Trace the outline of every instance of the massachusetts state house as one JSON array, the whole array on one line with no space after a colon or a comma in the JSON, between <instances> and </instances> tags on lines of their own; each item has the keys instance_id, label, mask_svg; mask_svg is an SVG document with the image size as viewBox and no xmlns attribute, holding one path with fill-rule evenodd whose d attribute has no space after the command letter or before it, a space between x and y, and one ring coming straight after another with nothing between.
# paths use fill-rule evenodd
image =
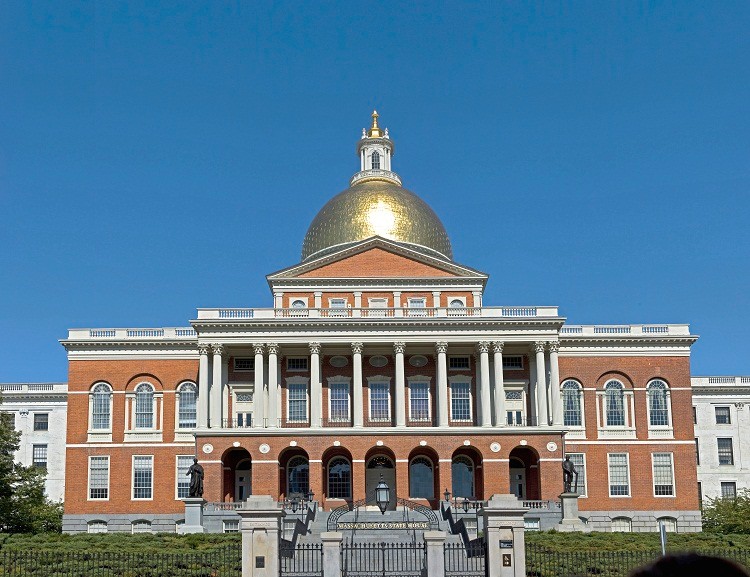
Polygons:
<instances>
[{"instance_id":1,"label":"massachusetts state house","mask_svg":"<svg viewBox=\"0 0 750 577\"><path fill-rule=\"evenodd\" d=\"M570 325L555 306L495 306L482 298L489 275L454 261L450 241L438 216L422 199L405 188L392 166L395 144L374 113L371 126L356 143L361 169L351 177L348 188L328 201L313 220L304 239L300 262L266 276L272 296L266 307L199 309L187 328L73 328L62 342L70 359L64 528L68 531L175 531L183 519L188 488L187 469L196 455L205 470L205 499L219 511L251 494L267 494L279 499L311 494L326 510L370 496L381 477L392 489L392 507L398 496L435 507L447 490L453 497L483 500L496 493L514 493L532 506L555 501L562 490L561 463L567 453L578 467L579 510L593 529L647 531L664 522L671 530L694 531L700 527L690 380L690 349L696 338L686 325Z\"/></svg>"}]
</instances>

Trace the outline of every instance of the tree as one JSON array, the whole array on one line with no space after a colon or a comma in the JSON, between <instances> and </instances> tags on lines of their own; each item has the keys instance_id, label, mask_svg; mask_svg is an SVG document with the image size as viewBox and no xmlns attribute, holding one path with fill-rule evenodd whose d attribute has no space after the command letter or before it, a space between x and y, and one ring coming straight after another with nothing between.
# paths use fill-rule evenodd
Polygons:
<instances>
[{"instance_id":1,"label":"tree","mask_svg":"<svg viewBox=\"0 0 750 577\"><path fill-rule=\"evenodd\" d=\"M704 531L714 533L737 534L750 534L750 489L744 489L739 491L735 498L720 498L710 499L704 504L702 513Z\"/></svg>"},{"instance_id":2,"label":"tree","mask_svg":"<svg viewBox=\"0 0 750 577\"><path fill-rule=\"evenodd\" d=\"M14 455L20 445L20 433L15 431L13 415L0 412L0 531L17 533L26 532L61 531L62 504L51 502L44 494L44 485L46 472L35 467L27 467L15 462Z\"/></svg>"}]
</instances>

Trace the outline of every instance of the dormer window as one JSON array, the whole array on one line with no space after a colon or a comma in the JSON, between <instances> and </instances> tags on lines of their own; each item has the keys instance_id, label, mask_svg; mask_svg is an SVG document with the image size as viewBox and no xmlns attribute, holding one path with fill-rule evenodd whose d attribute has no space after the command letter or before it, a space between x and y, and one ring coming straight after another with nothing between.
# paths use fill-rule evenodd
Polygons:
<instances>
[{"instance_id":1,"label":"dormer window","mask_svg":"<svg viewBox=\"0 0 750 577\"><path fill-rule=\"evenodd\" d=\"M372 169L380 169L380 155L378 151L374 151L371 156Z\"/></svg>"}]
</instances>

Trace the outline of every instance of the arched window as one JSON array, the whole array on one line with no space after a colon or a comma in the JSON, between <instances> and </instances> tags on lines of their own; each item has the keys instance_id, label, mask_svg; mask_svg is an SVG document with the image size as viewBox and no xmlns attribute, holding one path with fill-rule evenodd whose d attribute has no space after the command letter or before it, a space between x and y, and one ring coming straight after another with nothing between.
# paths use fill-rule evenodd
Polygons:
<instances>
[{"instance_id":1,"label":"arched window","mask_svg":"<svg viewBox=\"0 0 750 577\"><path fill-rule=\"evenodd\" d=\"M606 426L625 426L624 401L624 388L621 382L612 380L606 383L605 387L606 409Z\"/></svg>"},{"instance_id":2,"label":"arched window","mask_svg":"<svg viewBox=\"0 0 750 577\"><path fill-rule=\"evenodd\" d=\"M581 388L578 382L571 380L566 380L562 386L562 394L564 417L564 426L582 426L581 393Z\"/></svg>"},{"instance_id":3,"label":"arched window","mask_svg":"<svg viewBox=\"0 0 750 577\"><path fill-rule=\"evenodd\" d=\"M647 388L649 408L649 426L667 426L670 424L669 419L669 412L668 389L666 383L660 380L655 380L648 384Z\"/></svg>"},{"instance_id":4,"label":"arched window","mask_svg":"<svg viewBox=\"0 0 750 577\"><path fill-rule=\"evenodd\" d=\"M632 526L631 519L627 517L616 517L611 520L611 532L631 532Z\"/></svg>"},{"instance_id":5,"label":"arched window","mask_svg":"<svg viewBox=\"0 0 750 577\"><path fill-rule=\"evenodd\" d=\"M297 309L301 309L306 307L306 305L304 301L300 299L294 299L291 304L292 308Z\"/></svg>"},{"instance_id":6,"label":"arched window","mask_svg":"<svg viewBox=\"0 0 750 577\"><path fill-rule=\"evenodd\" d=\"M671 533L677 532L677 519L670 517L662 517L657 519L657 523L659 527L664 526L666 532L673 532Z\"/></svg>"},{"instance_id":7,"label":"arched window","mask_svg":"<svg viewBox=\"0 0 750 577\"><path fill-rule=\"evenodd\" d=\"M297 456L290 459L287 465L287 497L295 495L307 495L309 491L309 465L307 457Z\"/></svg>"},{"instance_id":8,"label":"arched window","mask_svg":"<svg viewBox=\"0 0 750 577\"><path fill-rule=\"evenodd\" d=\"M111 427L111 405L112 391L110 386L104 383L99 383L92 389L91 400L91 428L95 430L109 430Z\"/></svg>"},{"instance_id":9,"label":"arched window","mask_svg":"<svg viewBox=\"0 0 750 577\"><path fill-rule=\"evenodd\" d=\"M195 428L197 425L197 386L193 383L183 383L178 390L178 401L179 405L178 412L178 428Z\"/></svg>"},{"instance_id":10,"label":"arched window","mask_svg":"<svg viewBox=\"0 0 750 577\"><path fill-rule=\"evenodd\" d=\"M380 169L380 156L379 152L375 151L372 154L371 158L372 162L372 169Z\"/></svg>"},{"instance_id":11,"label":"arched window","mask_svg":"<svg viewBox=\"0 0 750 577\"><path fill-rule=\"evenodd\" d=\"M139 428L150 429L154 427L154 389L150 384L142 383L136 387L135 408L135 428Z\"/></svg>"},{"instance_id":12,"label":"arched window","mask_svg":"<svg viewBox=\"0 0 750 577\"><path fill-rule=\"evenodd\" d=\"M107 521L101 520L93 520L88 522L87 527L87 533L108 533L108 526Z\"/></svg>"},{"instance_id":13,"label":"arched window","mask_svg":"<svg viewBox=\"0 0 750 577\"><path fill-rule=\"evenodd\" d=\"M434 488L433 465L428 458L420 456L413 459L409 468L409 494L411 498L419 498L430 499L434 498Z\"/></svg>"},{"instance_id":14,"label":"arched window","mask_svg":"<svg viewBox=\"0 0 750 577\"><path fill-rule=\"evenodd\" d=\"M473 499L475 495L474 482L474 465L472 460L464 454L453 458L452 463L452 482L453 496L457 498L468 498Z\"/></svg>"},{"instance_id":15,"label":"arched window","mask_svg":"<svg viewBox=\"0 0 750 577\"><path fill-rule=\"evenodd\" d=\"M152 526L150 521L144 520L137 520L132 522L132 533L152 533Z\"/></svg>"},{"instance_id":16,"label":"arched window","mask_svg":"<svg viewBox=\"0 0 750 577\"><path fill-rule=\"evenodd\" d=\"M348 460L343 457L335 457L328 463L328 491L327 498L351 499L351 466Z\"/></svg>"},{"instance_id":17,"label":"arched window","mask_svg":"<svg viewBox=\"0 0 750 577\"><path fill-rule=\"evenodd\" d=\"M464 301L460 299L451 299L449 303L449 307L452 308L461 308L465 306Z\"/></svg>"}]
</instances>

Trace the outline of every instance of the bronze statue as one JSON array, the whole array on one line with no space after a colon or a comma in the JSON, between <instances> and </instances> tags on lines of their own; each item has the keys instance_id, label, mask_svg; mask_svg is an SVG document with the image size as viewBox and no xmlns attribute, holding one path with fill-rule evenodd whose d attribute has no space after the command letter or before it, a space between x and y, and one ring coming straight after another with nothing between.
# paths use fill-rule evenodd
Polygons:
<instances>
[{"instance_id":1,"label":"bronze statue","mask_svg":"<svg viewBox=\"0 0 750 577\"><path fill-rule=\"evenodd\" d=\"M563 472L564 490L565 493L577 492L578 476L577 470L574 464L570 459L569 455L568 455L562 465ZM573 485L574 479L575 477L575 485Z\"/></svg>"},{"instance_id":2,"label":"bronze statue","mask_svg":"<svg viewBox=\"0 0 750 577\"><path fill-rule=\"evenodd\" d=\"M204 469L198 462L198 458L193 458L193 464L188 468L187 474L190 478L189 491L189 497L193 498L195 497L203 497L203 489Z\"/></svg>"}]
</instances>

